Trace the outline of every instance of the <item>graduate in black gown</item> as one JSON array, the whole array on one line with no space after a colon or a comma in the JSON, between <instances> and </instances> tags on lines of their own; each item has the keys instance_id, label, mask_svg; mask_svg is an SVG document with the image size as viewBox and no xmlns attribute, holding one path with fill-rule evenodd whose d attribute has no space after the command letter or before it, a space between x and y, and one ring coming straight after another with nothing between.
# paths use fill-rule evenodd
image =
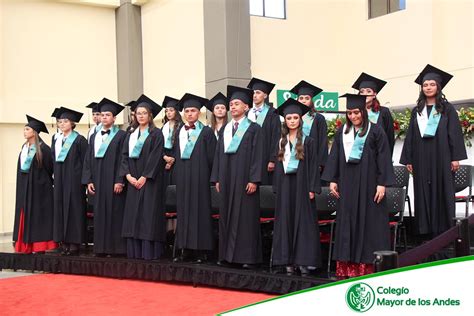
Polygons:
<instances>
[{"instance_id":1,"label":"graduate in black gown","mask_svg":"<svg viewBox=\"0 0 474 316\"><path fill-rule=\"evenodd\" d=\"M366 96L347 94L342 96L347 98L346 124L336 133L329 157L322 178L330 183L330 191L339 201L336 216L336 226L334 252L333 258L336 262L336 277L352 277L371 273L373 269L374 251L391 249L390 244L390 234L388 212L385 206L385 187L395 184L395 178L387 139L383 130L377 125L370 123L365 104Z\"/></svg>"},{"instance_id":2,"label":"graduate in black gown","mask_svg":"<svg viewBox=\"0 0 474 316\"><path fill-rule=\"evenodd\" d=\"M273 186L276 197L276 203L273 242L273 265L285 265L287 274L293 274L295 268L299 268L301 275L309 274L308 267L319 267L321 263L321 255L319 229L317 222L317 216L311 204L315 203L315 194L321 192L319 170L317 166L317 154L314 140L310 137L304 136L302 129L302 116L308 112L309 108L296 100L290 98L278 108L278 112L284 119L281 136Z\"/></svg>"},{"instance_id":3,"label":"graduate in black gown","mask_svg":"<svg viewBox=\"0 0 474 316\"><path fill-rule=\"evenodd\" d=\"M390 111L387 107L381 106L377 96L386 84L386 81L374 77L363 72L351 87L358 90L360 95L364 95L367 97L366 104L369 119L372 123L380 126L386 134L389 145L390 151L393 155L393 150L395 142L394 131L394 125L393 118Z\"/></svg>"},{"instance_id":4,"label":"graduate in black gown","mask_svg":"<svg viewBox=\"0 0 474 316\"><path fill-rule=\"evenodd\" d=\"M49 133L43 122L27 115L28 122L24 128L24 135L26 142L23 146L18 160L17 169L16 195L15 218L13 238L15 242L15 251L21 253L39 253L59 247L53 240L53 182L52 178L53 170L53 162L50 147L45 144L39 136L41 132Z\"/></svg>"},{"instance_id":5,"label":"graduate in black gown","mask_svg":"<svg viewBox=\"0 0 474 316\"><path fill-rule=\"evenodd\" d=\"M262 173L261 185L271 185L272 183L276 160L278 141L280 137L281 129L281 125L280 118L276 110L269 105L266 101L269 95L274 88L275 84L256 78L252 78L247 87L254 91L253 100L253 107L248 111L247 116L251 121L259 124L262 128L261 134L263 138L263 150Z\"/></svg>"},{"instance_id":6,"label":"graduate in black gown","mask_svg":"<svg viewBox=\"0 0 474 316\"><path fill-rule=\"evenodd\" d=\"M87 140L75 130L75 123L79 122L83 114L73 110L61 107L58 112L62 134L56 139L54 148L52 148L54 160L54 241L62 243L64 255L78 254L80 244L86 243L86 187L82 184L81 179L84 159L87 149Z\"/></svg>"},{"instance_id":7,"label":"graduate in black gown","mask_svg":"<svg viewBox=\"0 0 474 316\"><path fill-rule=\"evenodd\" d=\"M92 112L92 116L93 126L89 128L87 139L89 144L90 144L92 135L94 134L101 129L101 114L98 107L98 103L94 102L91 102L90 104L85 107L91 109Z\"/></svg>"},{"instance_id":8,"label":"graduate in black gown","mask_svg":"<svg viewBox=\"0 0 474 316\"><path fill-rule=\"evenodd\" d=\"M51 139L51 147L49 148L54 148L56 139L57 139L60 134L62 133L59 125L60 123L58 112L59 108L55 108L51 115L52 119L53 117L55 121L56 132L53 135ZM54 127L53 123L52 126L53 127Z\"/></svg>"},{"instance_id":9,"label":"graduate in black gown","mask_svg":"<svg viewBox=\"0 0 474 316\"><path fill-rule=\"evenodd\" d=\"M174 148L178 135L179 130L183 124L181 114L182 108L178 100L168 96L166 96L163 101L163 107L165 110L165 116L163 119L163 124L162 131L164 139L164 146L163 159L165 162L165 171L164 176L165 180L164 185L164 192L166 192L166 186L176 184L174 169L175 158L174 156Z\"/></svg>"},{"instance_id":10,"label":"graduate in black gown","mask_svg":"<svg viewBox=\"0 0 474 316\"><path fill-rule=\"evenodd\" d=\"M455 207L454 174L459 168L459 161L467 158L462 132L457 112L454 108L446 99L442 90L453 76L428 64L415 80L421 87L417 106L413 109L401 156L400 163L407 166L408 171L413 174L414 190L415 219L418 233L423 234L428 238L432 238L448 229L452 226L455 215Z\"/></svg>"},{"instance_id":11,"label":"graduate in black gown","mask_svg":"<svg viewBox=\"0 0 474 316\"><path fill-rule=\"evenodd\" d=\"M122 161L119 176L124 177L128 180L122 232L122 237L127 238L127 257L151 260L160 258L163 252L166 234L166 221L164 207L164 200L162 196L164 162L162 158L164 141L162 131L154 126L153 119L160 112L161 107L143 94L137 101L135 112L135 120L123 144Z\"/></svg>"},{"instance_id":12,"label":"graduate in black gown","mask_svg":"<svg viewBox=\"0 0 474 316\"><path fill-rule=\"evenodd\" d=\"M228 114L229 108L228 102L226 96L220 92L219 92L205 104L207 108L211 113L210 125L209 126L212 130L217 140L219 137L219 132L222 127L226 125L228 121L228 117L227 112Z\"/></svg>"},{"instance_id":13,"label":"graduate in black gown","mask_svg":"<svg viewBox=\"0 0 474 316\"><path fill-rule=\"evenodd\" d=\"M134 114L136 106L136 102L137 101L133 100L124 105L126 108L129 107L128 124L127 129L126 127L126 132L129 132L132 127L133 123L135 119L135 115Z\"/></svg>"},{"instance_id":14,"label":"graduate in black gown","mask_svg":"<svg viewBox=\"0 0 474 316\"><path fill-rule=\"evenodd\" d=\"M122 155L122 146L126 135L126 131L120 130L118 126L114 125L117 115L122 111L124 107L106 98L104 98L98 105L98 109L101 114L101 129L92 135L85 159L82 176L82 183L88 187L88 193L94 197L94 253L98 255L120 255L126 253L126 245L125 240L121 235L126 192L123 191L125 178L119 174Z\"/></svg>"},{"instance_id":15,"label":"graduate in black gown","mask_svg":"<svg viewBox=\"0 0 474 316\"><path fill-rule=\"evenodd\" d=\"M316 145L318 157L318 164L320 171L320 175L323 171L328 155L327 123L324 116L316 111L313 100L314 97L323 91L323 90L303 80L290 90L290 91L298 96L297 100L310 108L309 112L303 116L303 132L305 136L310 136L316 141Z\"/></svg>"},{"instance_id":16,"label":"graduate in black gown","mask_svg":"<svg viewBox=\"0 0 474 316\"><path fill-rule=\"evenodd\" d=\"M209 100L190 94L185 94L180 101L187 123L180 128L175 148L174 158L176 158L175 167L176 178L177 210L176 248L194 251L174 259L181 260L190 255L199 263L206 260L206 252L212 250L214 245L212 225L210 179L217 140L210 127L206 126L199 121L200 110Z\"/></svg>"},{"instance_id":17,"label":"graduate in black gown","mask_svg":"<svg viewBox=\"0 0 474 316\"><path fill-rule=\"evenodd\" d=\"M261 135L261 127L257 124L252 122L245 116L253 97L253 90L232 86L227 86L227 94L230 104L231 121L221 130L216 150L210 182L215 183L220 198L219 217L219 263L234 263L243 264L244 268L250 267L262 261L262 247L259 218L260 218L259 184L262 176L263 142Z\"/></svg>"}]
</instances>

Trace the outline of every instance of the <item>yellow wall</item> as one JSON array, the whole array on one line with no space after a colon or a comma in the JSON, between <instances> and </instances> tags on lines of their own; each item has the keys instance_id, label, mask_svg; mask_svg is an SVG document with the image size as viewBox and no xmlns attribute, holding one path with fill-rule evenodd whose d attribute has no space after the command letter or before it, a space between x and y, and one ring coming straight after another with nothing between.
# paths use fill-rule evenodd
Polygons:
<instances>
[{"instance_id":1,"label":"yellow wall","mask_svg":"<svg viewBox=\"0 0 474 316\"><path fill-rule=\"evenodd\" d=\"M287 2L287 20L283 20L255 17L251 17L252 67L252 75L275 81L279 89L290 88L300 80L305 79L328 91L353 92L351 85L360 73L364 71L385 79L389 82L380 95L381 103L389 102L393 106L413 104L418 96L418 86L412 82L426 64L430 63L451 73L455 76L444 91L449 100L458 100L474 98L474 53L473 49L474 29L473 25L474 9L474 1L466 0L407 0L405 10L368 20L367 0L293 0Z\"/></svg>"},{"instance_id":2,"label":"yellow wall","mask_svg":"<svg viewBox=\"0 0 474 316\"><path fill-rule=\"evenodd\" d=\"M64 106L85 112L84 106L105 96L117 100L117 84L115 30L115 13L113 9L47 1L30 1L0 0L0 147L2 151L0 158L0 233L12 231L14 210L16 163L22 142L22 128L25 123L27 113L48 123L48 127L52 132L50 115L55 106ZM85 114L77 131L82 132L87 129L87 115ZM46 135L45 140L49 145L50 137Z\"/></svg>"},{"instance_id":3,"label":"yellow wall","mask_svg":"<svg viewBox=\"0 0 474 316\"><path fill-rule=\"evenodd\" d=\"M204 32L203 17L203 0L195 0L179 1L173 0L153 0L142 6L142 33L143 47L144 93L161 104L165 94L179 99L187 92L199 95L205 96Z\"/></svg>"}]
</instances>

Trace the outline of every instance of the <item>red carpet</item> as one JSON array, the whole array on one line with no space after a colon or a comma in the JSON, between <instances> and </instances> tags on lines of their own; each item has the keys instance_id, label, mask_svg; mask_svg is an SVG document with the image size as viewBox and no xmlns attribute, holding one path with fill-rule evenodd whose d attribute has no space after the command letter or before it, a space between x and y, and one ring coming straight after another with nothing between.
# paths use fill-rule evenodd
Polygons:
<instances>
[{"instance_id":1,"label":"red carpet","mask_svg":"<svg viewBox=\"0 0 474 316\"><path fill-rule=\"evenodd\" d=\"M118 315L211 315L273 297L272 295L201 287L193 288L192 285L181 285L129 280L120 280L94 277L56 274L41 274L0 280L0 314L8 315Z\"/></svg>"}]
</instances>

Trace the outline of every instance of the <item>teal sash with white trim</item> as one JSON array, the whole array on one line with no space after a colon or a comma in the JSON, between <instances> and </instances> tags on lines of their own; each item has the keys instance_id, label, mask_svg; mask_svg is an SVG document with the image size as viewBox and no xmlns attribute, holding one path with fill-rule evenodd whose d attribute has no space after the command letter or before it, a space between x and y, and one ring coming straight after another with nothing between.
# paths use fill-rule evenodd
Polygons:
<instances>
[{"instance_id":1,"label":"teal sash with white trim","mask_svg":"<svg viewBox=\"0 0 474 316\"><path fill-rule=\"evenodd\" d=\"M101 145L96 154L95 153L95 158L102 158L104 157L109 145L119 130L119 128L118 127L114 125L110 130L110 134L103 140ZM101 137L103 136L99 133L94 137Z\"/></svg>"},{"instance_id":2,"label":"teal sash with white trim","mask_svg":"<svg viewBox=\"0 0 474 316\"><path fill-rule=\"evenodd\" d=\"M376 112L372 111L372 109L371 108L368 112L368 117L371 123L372 122L373 124L377 124L380 113L380 111Z\"/></svg>"},{"instance_id":3,"label":"teal sash with white trim","mask_svg":"<svg viewBox=\"0 0 474 316\"><path fill-rule=\"evenodd\" d=\"M225 153L229 154L233 154L236 153L239 147L243 137L251 123L251 122L246 116L239 125L237 130L232 138L232 139L229 145L225 151Z\"/></svg>"},{"instance_id":4,"label":"teal sash with white trim","mask_svg":"<svg viewBox=\"0 0 474 316\"><path fill-rule=\"evenodd\" d=\"M367 130L364 136L360 137L359 134L360 130L356 132L356 136L353 143L350 155L349 156L348 163L359 163L362 155L366 140L370 130L371 126L370 122Z\"/></svg>"},{"instance_id":5,"label":"teal sash with white trim","mask_svg":"<svg viewBox=\"0 0 474 316\"><path fill-rule=\"evenodd\" d=\"M22 165L21 164L20 171L23 173L29 173L30 167L36 153L37 152L35 144L31 144L31 145L29 148L27 156L25 160Z\"/></svg>"},{"instance_id":6,"label":"teal sash with white trim","mask_svg":"<svg viewBox=\"0 0 474 316\"><path fill-rule=\"evenodd\" d=\"M72 132L68 137L67 135L66 140L62 146L61 150L57 158L56 157L56 162L64 162L67 157L67 156L72 145L75 140L79 135L76 131L72 131Z\"/></svg>"},{"instance_id":7,"label":"teal sash with white trim","mask_svg":"<svg viewBox=\"0 0 474 316\"><path fill-rule=\"evenodd\" d=\"M132 151L132 152L129 153L129 157L138 159L140 156L144 143L149 135L149 128L148 128L142 132L141 133L140 137L137 140L137 142L134 147Z\"/></svg>"},{"instance_id":8,"label":"teal sash with white trim","mask_svg":"<svg viewBox=\"0 0 474 316\"><path fill-rule=\"evenodd\" d=\"M302 131L305 136L309 136L315 116L312 116L308 113L306 113L303 117L303 124Z\"/></svg>"},{"instance_id":9,"label":"teal sash with white trim","mask_svg":"<svg viewBox=\"0 0 474 316\"><path fill-rule=\"evenodd\" d=\"M435 136L441 117L441 114L439 113L433 108L430 114L424 133L423 138L431 138Z\"/></svg>"},{"instance_id":10,"label":"teal sash with white trim","mask_svg":"<svg viewBox=\"0 0 474 316\"><path fill-rule=\"evenodd\" d=\"M167 139L166 137L164 147L167 149L172 149L173 147L172 140L173 132L174 128L173 130L170 126L169 131L169 133Z\"/></svg>"},{"instance_id":11,"label":"teal sash with white trim","mask_svg":"<svg viewBox=\"0 0 474 316\"><path fill-rule=\"evenodd\" d=\"M269 111L269 106L266 104L264 104L263 107L262 111L261 111L256 120L256 123L260 126L262 127L267 114Z\"/></svg>"},{"instance_id":12,"label":"teal sash with white trim","mask_svg":"<svg viewBox=\"0 0 474 316\"><path fill-rule=\"evenodd\" d=\"M201 133L204 126L199 120L195 124L196 128L191 130L188 140L183 151L181 155L181 159L185 160L190 159L197 140ZM183 128L185 128L184 125Z\"/></svg>"},{"instance_id":13,"label":"teal sash with white trim","mask_svg":"<svg viewBox=\"0 0 474 316\"><path fill-rule=\"evenodd\" d=\"M288 164L285 169L285 174L292 174L296 173L299 165L299 161L296 157L296 138L294 145L292 142L292 145L290 157ZM304 134L302 138L303 145L306 137Z\"/></svg>"}]
</instances>

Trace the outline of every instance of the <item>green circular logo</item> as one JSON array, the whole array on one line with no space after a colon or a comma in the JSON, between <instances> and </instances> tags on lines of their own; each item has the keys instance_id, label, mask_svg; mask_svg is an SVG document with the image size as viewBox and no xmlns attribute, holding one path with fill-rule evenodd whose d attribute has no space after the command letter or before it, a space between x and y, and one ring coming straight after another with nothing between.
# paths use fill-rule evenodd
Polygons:
<instances>
[{"instance_id":1,"label":"green circular logo","mask_svg":"<svg viewBox=\"0 0 474 316\"><path fill-rule=\"evenodd\" d=\"M369 285L365 283L357 283L348 288L346 295L346 302L349 308L357 312L365 312L369 310L373 305L375 301L375 293Z\"/></svg>"}]
</instances>

